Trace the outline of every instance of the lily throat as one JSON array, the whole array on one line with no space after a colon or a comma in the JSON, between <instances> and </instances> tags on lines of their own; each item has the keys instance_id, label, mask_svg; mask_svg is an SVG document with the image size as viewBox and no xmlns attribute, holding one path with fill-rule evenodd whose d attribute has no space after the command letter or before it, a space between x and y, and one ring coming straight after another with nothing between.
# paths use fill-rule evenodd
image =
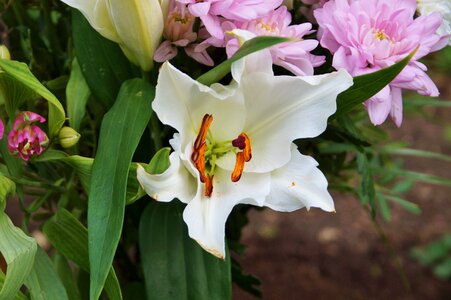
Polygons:
<instances>
[{"instance_id":1,"label":"lily throat","mask_svg":"<svg viewBox=\"0 0 451 300\"><path fill-rule=\"evenodd\" d=\"M198 134L193 144L193 149L191 159L200 176L200 181L205 184L205 197L211 197L213 190L213 182L217 159L230 152L234 152L236 156L236 160L234 169L231 175L231 181L235 182L239 181L243 172L245 163L250 161L252 157L251 141L248 136L244 132L238 135L236 139L230 141L216 142L213 137L209 129L213 121L213 116L210 114L205 114L202 120Z\"/></svg>"}]
</instances>

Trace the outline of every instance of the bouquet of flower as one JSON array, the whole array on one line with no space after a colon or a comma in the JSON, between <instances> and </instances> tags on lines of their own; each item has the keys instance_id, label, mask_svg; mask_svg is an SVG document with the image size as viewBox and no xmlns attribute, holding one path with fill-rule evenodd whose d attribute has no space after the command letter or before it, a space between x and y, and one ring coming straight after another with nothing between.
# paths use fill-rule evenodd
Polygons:
<instances>
[{"instance_id":1,"label":"bouquet of flower","mask_svg":"<svg viewBox=\"0 0 451 300\"><path fill-rule=\"evenodd\" d=\"M0 64L0 249L8 267L0 272L0 299L185 299L230 299L232 281L244 289L255 292L252 280L232 257L244 251L239 238L250 206L264 207L283 212L314 208L335 212L331 189L354 194L375 218L378 213L389 219L388 200L412 209L413 204L403 199L398 185L415 180L431 181L430 177L404 170L392 159L393 154L427 155L423 152L386 143L384 129L377 127L390 118L398 128L403 122L403 91L410 90L427 97L440 95L421 58L450 44L450 1L378 0L283 1L279 0L80 0L42 1L12 0L2 2ZM4 208L18 204L13 224ZM443 177L436 180L449 184Z\"/></svg>"}]
</instances>

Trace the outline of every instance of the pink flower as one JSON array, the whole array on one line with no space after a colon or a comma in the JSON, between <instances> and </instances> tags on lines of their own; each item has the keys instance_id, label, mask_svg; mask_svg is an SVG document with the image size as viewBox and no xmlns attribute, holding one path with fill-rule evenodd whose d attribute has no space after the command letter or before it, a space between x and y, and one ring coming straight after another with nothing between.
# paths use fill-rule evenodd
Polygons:
<instances>
[{"instance_id":1,"label":"pink flower","mask_svg":"<svg viewBox=\"0 0 451 300\"><path fill-rule=\"evenodd\" d=\"M0 141L3 137L4 133L4 125L1 119L0 120Z\"/></svg>"},{"instance_id":2,"label":"pink flower","mask_svg":"<svg viewBox=\"0 0 451 300\"><path fill-rule=\"evenodd\" d=\"M239 22L224 24L223 27L228 27L228 31L236 28L249 31L258 36L278 36L296 39L295 41L279 44L270 48L273 63L286 69L299 76L308 75L313 75L315 67L319 66L325 62L324 56L315 56L309 53L318 46L319 42L313 39L307 40L302 39L303 36L311 33L312 24L306 23L290 26L291 20L291 16L286 7L282 6L276 10L271 12L264 17L245 22ZM240 44L237 38L233 38L226 43L227 56L230 57L238 50Z\"/></svg>"},{"instance_id":3,"label":"pink flower","mask_svg":"<svg viewBox=\"0 0 451 300\"><path fill-rule=\"evenodd\" d=\"M191 44L196 41L198 36L193 30L193 26L196 18L189 12L185 4L177 3L173 0L171 0L169 6L169 12L166 18L163 35L166 40L159 46L154 55L154 60L158 62L163 62L171 59L177 55L178 51L177 47L183 47L188 56L203 64L210 66L214 65L213 61L206 51L206 47L201 47L197 44Z\"/></svg>"},{"instance_id":4,"label":"pink flower","mask_svg":"<svg viewBox=\"0 0 451 300\"><path fill-rule=\"evenodd\" d=\"M213 37L220 39L224 39L224 33L221 28L221 22L219 16L221 16L229 20L244 22L264 16L281 5L283 0L205 0L201 1L197 0L177 0L177 2L188 4L189 11L193 15L200 18L208 31Z\"/></svg>"},{"instance_id":5,"label":"pink flower","mask_svg":"<svg viewBox=\"0 0 451 300\"><path fill-rule=\"evenodd\" d=\"M353 75L358 75L372 72L391 65L399 61L418 47L417 52L408 65L394 80L375 96L366 101L365 106L368 111L372 123L376 125L382 124L390 114L398 128L402 122L402 102L401 89L415 90L422 95L437 96L439 93L435 85L425 72L428 68L417 60L431 52L444 48L447 40L445 36L440 36L435 33L441 22L441 16L436 13L414 19L416 0L331 0L320 9L315 10L314 14L320 26L319 33L322 46L328 49L334 54L333 65L337 69L344 68Z\"/></svg>"},{"instance_id":6,"label":"pink flower","mask_svg":"<svg viewBox=\"0 0 451 300\"><path fill-rule=\"evenodd\" d=\"M21 112L15 120L11 131L8 136L8 148L11 154L17 155L27 162L33 154L39 155L44 151L49 141L47 135L37 126L32 124L36 122L44 123L47 120L38 114L27 111L26 110L25 112Z\"/></svg>"}]
</instances>

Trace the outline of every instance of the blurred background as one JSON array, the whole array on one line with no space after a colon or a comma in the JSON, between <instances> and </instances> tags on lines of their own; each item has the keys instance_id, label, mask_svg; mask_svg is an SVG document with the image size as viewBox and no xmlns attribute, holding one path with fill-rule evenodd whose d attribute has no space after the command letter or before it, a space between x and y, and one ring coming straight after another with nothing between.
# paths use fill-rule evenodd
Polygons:
<instances>
[{"instance_id":1,"label":"blurred background","mask_svg":"<svg viewBox=\"0 0 451 300\"><path fill-rule=\"evenodd\" d=\"M412 156L402 156L405 169L433 175L448 179L437 185L415 181L403 198L413 203L413 206L391 205L390 221L386 220L379 215L374 222L369 213L354 196L333 193L337 212L330 214L317 209L299 211L291 213L274 212L269 209L259 210L252 209L249 214L249 223L244 229L241 242L247 247L243 255L235 257L241 264L245 272L252 274L261 281L260 289L265 299L451 299L451 161L445 159L423 158ZM441 103L415 94L404 94L404 120L401 128L396 128L389 120L381 127L389 132L392 141L402 141L410 148L420 149L451 156L451 46L429 56L425 62L430 68L428 73L439 88ZM234 299L245 300L257 299L234 285Z\"/></svg>"}]
</instances>

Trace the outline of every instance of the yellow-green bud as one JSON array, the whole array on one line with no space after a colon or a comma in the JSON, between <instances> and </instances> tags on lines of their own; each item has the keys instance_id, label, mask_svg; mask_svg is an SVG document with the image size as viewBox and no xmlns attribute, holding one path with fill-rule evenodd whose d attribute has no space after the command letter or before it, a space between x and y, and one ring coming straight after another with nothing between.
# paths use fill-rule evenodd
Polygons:
<instances>
[{"instance_id":1,"label":"yellow-green bud","mask_svg":"<svg viewBox=\"0 0 451 300\"><path fill-rule=\"evenodd\" d=\"M64 148L69 148L75 145L76 145L80 138L80 134L70 127L64 127L60 130L59 135L59 141L60 145Z\"/></svg>"},{"instance_id":2,"label":"yellow-green bud","mask_svg":"<svg viewBox=\"0 0 451 300\"><path fill-rule=\"evenodd\" d=\"M8 49L5 45L0 45L0 58L6 60L10 60L11 58L10 53Z\"/></svg>"}]
</instances>

